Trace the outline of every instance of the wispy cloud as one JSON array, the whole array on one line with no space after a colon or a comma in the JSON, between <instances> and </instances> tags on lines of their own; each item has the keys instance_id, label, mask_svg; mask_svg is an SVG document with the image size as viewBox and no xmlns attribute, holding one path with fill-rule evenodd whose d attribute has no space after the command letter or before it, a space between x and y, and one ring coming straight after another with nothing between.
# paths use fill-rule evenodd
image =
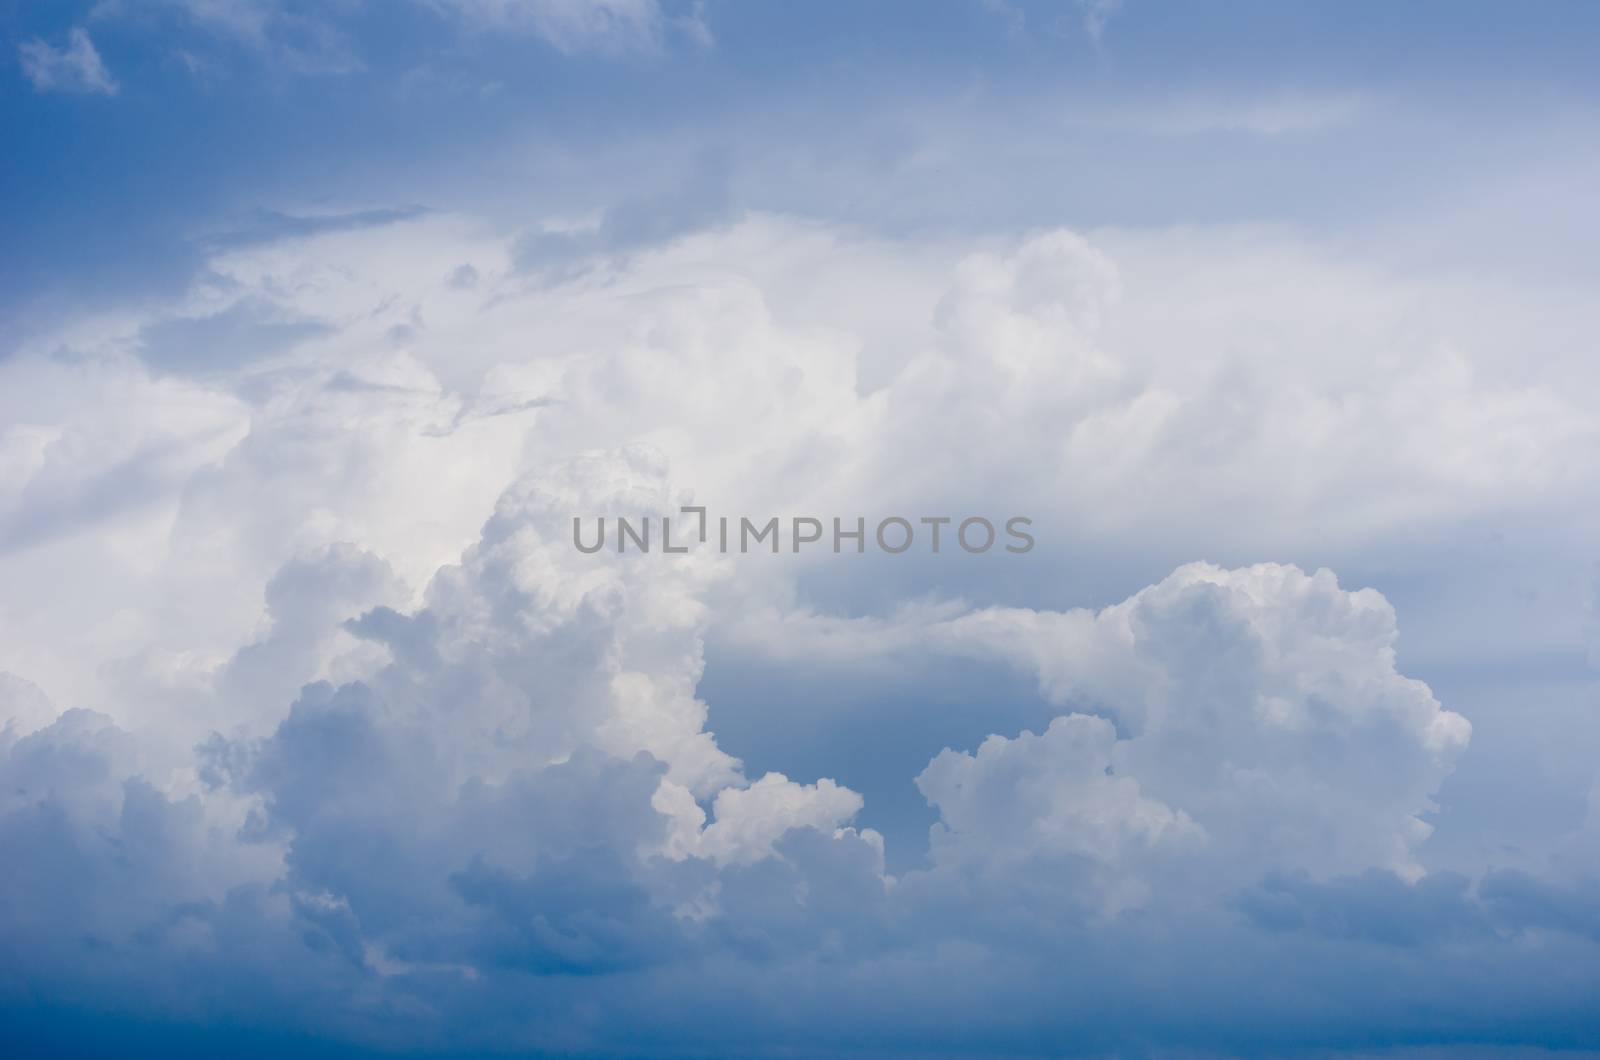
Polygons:
<instances>
[{"instance_id":1,"label":"wispy cloud","mask_svg":"<svg viewBox=\"0 0 1600 1060\"><path fill-rule=\"evenodd\" d=\"M169 6L177 9L189 22L216 37L241 46L264 57L274 65L298 74L347 74L365 70L365 64L347 35L327 16L302 12L277 0L165 0ZM188 51L179 51L179 59L194 70L206 64ZM96 10L103 16L122 12L121 5L110 1Z\"/></svg>"},{"instance_id":2,"label":"wispy cloud","mask_svg":"<svg viewBox=\"0 0 1600 1060\"><path fill-rule=\"evenodd\" d=\"M1079 0L1079 6L1083 13L1083 24L1085 32L1097 47L1102 41L1106 25L1121 7L1121 0Z\"/></svg>"},{"instance_id":3,"label":"wispy cloud","mask_svg":"<svg viewBox=\"0 0 1600 1060\"><path fill-rule=\"evenodd\" d=\"M529 33L540 38L562 53L618 54L655 51L661 47L670 33L679 33L701 47L713 42L699 3L684 15L668 14L656 0L429 0L433 6L458 16L470 26Z\"/></svg>"},{"instance_id":4,"label":"wispy cloud","mask_svg":"<svg viewBox=\"0 0 1600 1060\"><path fill-rule=\"evenodd\" d=\"M52 91L112 95L118 92L119 86L106 67L86 30L76 27L69 31L65 45L58 48L37 37L19 45L19 57L23 73L39 93Z\"/></svg>"},{"instance_id":5,"label":"wispy cloud","mask_svg":"<svg viewBox=\"0 0 1600 1060\"><path fill-rule=\"evenodd\" d=\"M1178 98L1112 108L1100 108L1072 116L1073 124L1095 127L1131 129L1152 134L1180 136L1222 133L1243 133L1267 137L1319 131L1350 124L1371 110L1371 99L1360 93L1308 94L1287 93L1244 98Z\"/></svg>"}]
</instances>

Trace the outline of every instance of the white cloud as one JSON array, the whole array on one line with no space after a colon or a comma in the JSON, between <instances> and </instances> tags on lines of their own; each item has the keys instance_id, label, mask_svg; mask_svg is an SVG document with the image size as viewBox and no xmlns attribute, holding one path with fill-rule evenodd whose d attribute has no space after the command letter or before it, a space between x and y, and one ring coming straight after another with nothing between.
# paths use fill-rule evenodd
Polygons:
<instances>
[{"instance_id":1,"label":"white cloud","mask_svg":"<svg viewBox=\"0 0 1600 1060\"><path fill-rule=\"evenodd\" d=\"M917 779L917 786L940 815L932 835L932 857L937 870L981 874L999 889L1048 874L1069 895L1064 902L1092 905L1111 913L1143 903L1149 891L1137 873L1154 858L1173 857L1204 845L1207 833L1184 813L1144 794L1137 779L1115 773L1117 738L1112 724L1104 718L1075 714L1056 718L1041 736L1026 731L1012 739L992 735L972 754L944 750Z\"/></svg>"},{"instance_id":2,"label":"white cloud","mask_svg":"<svg viewBox=\"0 0 1600 1060\"><path fill-rule=\"evenodd\" d=\"M594 260L555 283L516 270L512 236L464 217L420 215L225 249L183 299L133 316L84 317L0 365L0 513L14 546L0 557L0 665L41 688L5 684L4 835L88 870L86 891L53 895L27 944L44 951L84 915L156 967L210 953L249 962L269 988L312 981L342 1034L382 1041L417 975L442 978L431 1019L471 1021L478 988L555 983L610 1012L612 972L638 977L703 958L741 980L773 959L828 961L830 986L908 968L923 980L951 954L1060 955L1063 938L1113 951L1145 925L1214 924L1270 873L1261 902L1341 902L1351 884L1421 874L1431 803L1465 747L1470 727L1398 667L1396 613L1384 596L1290 564L1188 565L1084 609L1070 567L1110 563L1181 524L1205 553L1289 552L1322 534L1345 543L1437 531L1586 482L1592 379L1510 373L1455 323L1475 288L1420 290L1290 242L1250 233L1039 233L982 247L892 244L765 216ZM846 673L865 661L916 676L937 659L1008 663L1036 680L1053 722L963 741L908 770L938 816L927 866L888 875L871 803L831 770L746 770L701 692L712 637L748 653ZM812 577L849 558L579 555L570 545L573 515L664 515L697 500L731 513L1005 511L1023 502L1058 556L1036 571L1036 610L925 596L944 569L921 568L852 615L818 602ZM312 323L203 357L171 356L172 321L210 321L241 308L240 328ZM120 973L92 952L41 973L61 992ZM0 911L43 901L41 873L13 879ZM163 866L205 861L209 874L174 883ZM838 739L907 739L880 724Z\"/></svg>"},{"instance_id":3,"label":"white cloud","mask_svg":"<svg viewBox=\"0 0 1600 1060\"><path fill-rule=\"evenodd\" d=\"M125 679L196 690L258 633L266 585L285 565L347 542L387 563L415 606L435 573L474 541L507 483L529 472L563 502L529 500L520 518L536 521L588 501L586 451L644 445L675 484L649 487L662 511L689 495L730 512L842 514L1025 506L1064 568L1138 548L1182 524L1192 553L1250 554L1440 529L1582 485L1593 426L1578 399L1594 384L1579 377L1512 376L1443 316L1419 322L1417 304L1453 310L1480 297L1476 289L1403 291L1379 277L1266 237L1177 232L1164 239L1051 232L977 253L897 247L763 217L645 251L557 286L531 283L512 267L510 238L463 218L430 215L225 250L184 301L141 318L85 318L7 361L0 419L0 512L18 549L0 559L6 578L40 601L27 622L1 605L0 663L64 702L126 717ZM713 576L683 589L730 635L774 652L869 656L916 627L878 617L843 623L797 606L792 585L812 569L805 557ZM253 321L312 321L317 328L238 359L211 358L201 376L150 378L139 362L191 364L162 351L160 321L209 319L251 304ZM554 535L531 563L548 567L538 592L553 602L577 598L600 568L571 562ZM657 695L659 676L645 669L616 679L617 732L632 729L625 705ZM684 669L672 694L689 709L696 672ZM905 312L857 296L869 278ZM47 569L74 572L51 594L37 582ZM466 262L480 277L470 289L452 281ZM205 610L179 606L205 585Z\"/></svg>"},{"instance_id":4,"label":"white cloud","mask_svg":"<svg viewBox=\"0 0 1600 1060\"><path fill-rule=\"evenodd\" d=\"M755 860L770 853L774 842L792 828L811 828L831 834L860 812L863 802L860 796L825 777L811 785L796 784L781 774L769 773L747 786L723 788L716 796L713 806L714 821L703 832L700 849L719 863Z\"/></svg>"},{"instance_id":5,"label":"white cloud","mask_svg":"<svg viewBox=\"0 0 1600 1060\"><path fill-rule=\"evenodd\" d=\"M115 95L120 88L105 66L87 31L80 27L74 27L68 32L65 45L58 47L36 38L18 45L19 60L24 74L39 93L53 91Z\"/></svg>"},{"instance_id":6,"label":"white cloud","mask_svg":"<svg viewBox=\"0 0 1600 1060\"><path fill-rule=\"evenodd\" d=\"M1219 861L1204 876L1217 884L1289 867L1327 876L1379 867L1414 878L1423 872L1412 853L1432 829L1420 819L1470 738L1471 724L1441 706L1426 685L1396 672L1397 623L1389 603L1373 590L1346 592L1326 570L1310 576L1291 566L1265 565L1230 571L1194 563L1121 603L1093 615L986 609L925 632L956 649L982 645L1032 670L1050 701L1107 714L1125 735L1104 753L1115 775L1135 779L1146 794L1192 817L1209 836Z\"/></svg>"}]
</instances>

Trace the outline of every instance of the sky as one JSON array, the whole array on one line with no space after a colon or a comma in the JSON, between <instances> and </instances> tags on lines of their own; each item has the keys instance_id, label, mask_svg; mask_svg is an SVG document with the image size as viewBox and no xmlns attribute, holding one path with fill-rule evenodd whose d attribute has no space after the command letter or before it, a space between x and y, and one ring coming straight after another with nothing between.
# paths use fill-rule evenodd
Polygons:
<instances>
[{"instance_id":1,"label":"sky","mask_svg":"<svg viewBox=\"0 0 1600 1060\"><path fill-rule=\"evenodd\" d=\"M17 1056L1306 1056L1600 1056L1600 367L1594 248L1600 240L1600 9L1591 4L1062 2L694 3L663 0L0 0L0 974L0 1051ZM777 517L779 549L718 548L715 521ZM997 545L969 552L955 533L965 519L989 519ZM713 530L680 555L659 548L690 525L702 506ZM651 551L616 547L618 518L654 529ZM875 535L892 518L914 531L898 554ZM612 536L592 555L573 545L603 520ZM833 520L867 536L834 548Z\"/></svg>"}]
</instances>

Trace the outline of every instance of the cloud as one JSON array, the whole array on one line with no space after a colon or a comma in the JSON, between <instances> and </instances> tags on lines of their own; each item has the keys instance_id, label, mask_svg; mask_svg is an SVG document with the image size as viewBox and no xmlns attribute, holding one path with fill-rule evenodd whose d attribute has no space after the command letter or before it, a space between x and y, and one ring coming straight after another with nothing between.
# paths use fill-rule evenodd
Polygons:
<instances>
[{"instance_id":1,"label":"cloud","mask_svg":"<svg viewBox=\"0 0 1600 1060\"><path fill-rule=\"evenodd\" d=\"M213 248L205 274L170 305L84 316L0 364L0 512L9 531L0 665L35 684L0 683L0 845L31 854L0 880L0 922L19 926L0 997L230 1027L273 1005L275 1024L341 1042L422 1049L617 1052L729 1040L826 1054L862 1040L930 1042L963 1053L1208 1042L1237 1051L1285 1051L1335 1036L1326 1008L1398 1034L1418 1010L1514 1039L1537 1013L1578 1021L1595 985L1590 891L1544 866L1439 872L1426 844L1472 729L1401 662L1398 610L1387 596L1292 562L1123 564L1144 526L1194 526L1190 553L1296 552L1318 524L1344 542L1457 526L1580 482L1591 424L1578 395L1461 351L1407 357L1449 320L1394 322L1392 284L1284 242L1227 233L1169 233L1153 248L1125 235L1048 230L977 247L890 243L759 213L707 227L644 225L584 251L593 267L555 278L532 275L507 228L442 212L273 230ZM573 515L662 516L702 501L728 513L1009 512L1024 502L1057 552L1039 567L881 566L881 557L578 554L569 540ZM779 768L718 730L724 708L826 729L837 762ZM847 767L925 799L930 842L900 859ZM265 320L319 324L266 355L201 360L195 346ZM796 701L778 669L710 699L705 675L729 645L753 665L790 662L820 680ZM838 691L887 672L921 712L852 716ZM1004 667L1019 673L1027 720L982 699ZM950 672L985 675L963 715L936 694ZM1534 961L1553 995L1522 990Z\"/></svg>"},{"instance_id":2,"label":"cloud","mask_svg":"<svg viewBox=\"0 0 1600 1060\"><path fill-rule=\"evenodd\" d=\"M1026 12L1005 0L980 0L979 6L988 14L995 17L1003 22L1008 33L1013 36L1021 35L1026 26Z\"/></svg>"},{"instance_id":3,"label":"cloud","mask_svg":"<svg viewBox=\"0 0 1600 1060\"><path fill-rule=\"evenodd\" d=\"M1479 520L1531 511L1554 491L1583 490L1593 426L1577 399L1589 384L1571 375L1513 376L1454 326L1455 313L1483 296L1476 287L1406 292L1367 272L1261 235L1173 233L1160 240L1051 231L984 248L900 246L761 215L596 254L596 268L554 285L518 269L517 238L468 218L434 213L303 231L217 250L192 291L171 305L128 316L83 317L10 357L0 407L0 516L14 548L42 548L85 581L44 593L36 552L16 551L5 576L47 605L19 628L4 664L64 702L120 710L99 669L193 687L257 634L266 584L289 562L347 542L380 558L414 594L476 539L509 481L593 450L646 445L671 467L676 487L730 512L1028 512L1043 536L1028 579L1063 594L1128 594L1160 571L1118 569L1129 554L1160 552L1166 570L1195 554L1329 556L1400 535L1453 534ZM709 583L707 607L742 620L717 631L763 653L865 658L915 631L885 618L931 576L909 556L897 570L848 579L859 622L806 611L793 592L836 592L838 567L799 558ZM93 667L78 665L75 604L92 581L99 593ZM210 585L206 617L148 602L181 599L196 585ZM1109 563L1106 582L1087 589L1087 556ZM1182 554L1161 543L1171 525L1187 528ZM892 307L860 294L869 283L895 293Z\"/></svg>"},{"instance_id":4,"label":"cloud","mask_svg":"<svg viewBox=\"0 0 1600 1060\"><path fill-rule=\"evenodd\" d=\"M1113 763L1115 728L1104 718L1076 714L1055 719L1041 736L1026 731L1013 739L991 735L972 755L944 750L917 779L917 786L940 814L932 839L932 858L938 870L977 872L1002 888L1013 884L1017 876L1052 877L1067 901L1101 906L1113 913L1147 898L1137 878L1123 875L1147 856L1204 844L1207 833L1185 814L1143 794L1137 779L1116 775Z\"/></svg>"},{"instance_id":5,"label":"cloud","mask_svg":"<svg viewBox=\"0 0 1600 1060\"><path fill-rule=\"evenodd\" d=\"M1104 108L1071 116L1073 124L1107 128L1129 128L1165 136L1198 136L1221 133L1246 133L1265 138L1322 132L1346 126L1373 110L1373 100L1356 93L1313 94L1291 93L1229 99L1179 98L1120 109Z\"/></svg>"},{"instance_id":6,"label":"cloud","mask_svg":"<svg viewBox=\"0 0 1600 1060\"><path fill-rule=\"evenodd\" d=\"M428 212L421 207L407 206L315 213L288 213L271 210L257 210L238 223L204 239L208 248L217 251L289 238L393 224L422 216Z\"/></svg>"},{"instance_id":7,"label":"cloud","mask_svg":"<svg viewBox=\"0 0 1600 1060\"><path fill-rule=\"evenodd\" d=\"M98 522L168 500L201 467L223 455L241 436L243 407L232 397L184 380L153 380L138 361L119 354L85 360L16 358L0 365L0 374L8 383L8 395L0 400L7 418L0 439L0 549L13 550L47 539L60 541Z\"/></svg>"},{"instance_id":8,"label":"cloud","mask_svg":"<svg viewBox=\"0 0 1600 1060\"><path fill-rule=\"evenodd\" d=\"M120 88L105 66L87 31L79 26L68 31L65 45L57 47L37 38L22 43L18 46L19 60L24 74L37 92L58 92L115 95Z\"/></svg>"},{"instance_id":9,"label":"cloud","mask_svg":"<svg viewBox=\"0 0 1600 1060\"><path fill-rule=\"evenodd\" d=\"M1436 954L1477 946L1483 970L1496 968L1503 944L1460 877L1430 875L1414 884L1375 869L1356 876L1273 872L1219 895L1207 857L1230 821L1202 794L1184 796L1210 823L1149 796L1110 717L1063 715L1040 736L992 737L972 752L944 751L917 780L940 814L931 865L897 879L884 876L881 839L841 824L861 811L860 797L826 780L803 786L771 774L752 784L729 772L714 781L710 824L658 754L616 743L605 699L641 644L583 613L623 592L635 621L660 622L650 583L683 577L617 562L568 605L528 590L557 581L539 557L539 521L511 499L461 570L444 570L417 613L371 612L357 623L363 636L381 636L394 656L362 680L308 684L266 736L206 741L190 794L165 793L151 783L150 739L78 710L0 750L0 843L33 854L0 882L0 910L28 921L10 936L28 971L0 984L61 1000L85 997L159 1018L245 1019L267 997L284 1025L364 1045L505 1046L601 1053L662 1034L685 1015L706 1034L707 996L670 990L691 968L722 980L741 1004L740 1031L766 1041L781 1008L845 1005L847 1023L870 1033L913 1034L893 998L904 989L923 999L954 975L974 1000L1020 1013L1053 1038L1095 1004L1024 983L1034 962L1089 961L1101 1000L1125 1005L1151 987L1150 929L1169 955L1231 947L1232 973L1306 980L1322 939L1354 947L1338 960L1368 965L1376 997L1423 996L1362 947ZM1583 980L1564 948L1588 935L1587 899L1509 878L1484 881L1493 920L1548 956L1562 982ZM1143 685L1203 706L1212 690L1204 676L1185 670ZM680 715L669 694L631 703L635 735ZM1293 1020L1303 1001L1255 996L1239 1034L1264 1034L1259 1005ZM1315 607L1279 616L1314 640L1337 641ZM1203 1037L1175 980L1170 1033ZM272 598L317 583L309 568L287 573ZM1011 1040L993 1023L950 1012L994 1042ZM1260 842L1298 861L1300 849L1270 828ZM660 753L693 764L702 752L668 739ZM603 1018L575 1023L554 1013L576 1002ZM1220 764L1203 742L1188 757L1204 773ZM874 1001L870 1020L847 1000L865 990ZM324 559L325 571L364 563L348 554ZM210 984L199 1002L187 985L198 974ZM1254 926L1218 926L1230 910ZM542 734L519 740L516 723Z\"/></svg>"},{"instance_id":10,"label":"cloud","mask_svg":"<svg viewBox=\"0 0 1600 1060\"><path fill-rule=\"evenodd\" d=\"M1389 946L1411 948L1481 939L1491 926L1470 892L1472 881L1454 873L1436 873L1411 883L1390 872L1373 869L1356 876L1341 877L1326 884L1300 875L1271 875L1236 899L1238 908L1253 921L1272 931L1306 931L1329 938L1349 941L1366 940Z\"/></svg>"},{"instance_id":11,"label":"cloud","mask_svg":"<svg viewBox=\"0 0 1600 1060\"><path fill-rule=\"evenodd\" d=\"M1138 781L1145 793L1193 817L1222 855L1206 876L1213 881L1290 866L1330 875L1380 867L1416 878L1423 872L1411 852L1432 830L1420 817L1471 736L1467 719L1443 709L1426 686L1395 671L1394 648L1398 633L1392 607L1375 591L1344 592L1327 570L1309 576L1294 567L1263 565L1231 571L1193 563L1124 602L1092 616L989 609L933 629L955 647L982 644L1038 673L1042 692L1055 704L1083 704L1113 717L1125 738L1101 749L1107 769ZM1164 821L1161 802L1141 809L1138 821Z\"/></svg>"},{"instance_id":12,"label":"cloud","mask_svg":"<svg viewBox=\"0 0 1600 1060\"><path fill-rule=\"evenodd\" d=\"M182 19L218 39L243 48L289 72L308 75L343 75L365 70L365 64L349 37L329 14L310 14L283 0L157 0L160 4L178 13ZM122 16L138 8L126 8L116 0L99 8L101 17ZM205 61L184 50L177 55L191 71L205 69Z\"/></svg>"},{"instance_id":13,"label":"cloud","mask_svg":"<svg viewBox=\"0 0 1600 1060\"><path fill-rule=\"evenodd\" d=\"M669 16L656 0L426 0L436 6L449 10L473 27L531 33L565 54L595 53L613 55L655 51L662 47L668 30L677 31L699 46L710 45L711 37L698 4L688 15Z\"/></svg>"},{"instance_id":14,"label":"cloud","mask_svg":"<svg viewBox=\"0 0 1600 1060\"><path fill-rule=\"evenodd\" d=\"M0 672L0 734L0 738L12 742L55 721L57 712L50 700L36 685L12 674Z\"/></svg>"},{"instance_id":15,"label":"cloud","mask_svg":"<svg viewBox=\"0 0 1600 1060\"><path fill-rule=\"evenodd\" d=\"M198 29L204 36L172 54L190 73L201 74L220 68L218 45L252 56L278 71L307 76L349 75L368 71L368 63L358 43L360 25L352 16L358 8L347 4L316 11L287 0L158 0L153 4L133 4L118 0L102 0L93 11L99 19L148 18L152 12L170 12L184 29ZM657 0L413 0L415 9L444 14L456 29L471 33L511 34L540 40L565 55L634 56L658 53L674 41L685 41L696 47L710 47L714 40L700 4L664 8ZM24 46L24 63L39 66L52 80L48 87L28 68L37 88L74 86L62 81L59 70L91 61L97 80L75 90L116 91L83 31L74 29L70 49L60 53L37 41ZM426 67L411 71L411 76L422 76Z\"/></svg>"},{"instance_id":16,"label":"cloud","mask_svg":"<svg viewBox=\"0 0 1600 1060\"><path fill-rule=\"evenodd\" d=\"M724 788L717 793L713 806L714 820L700 837L699 850L719 863L754 861L771 854L775 843L793 828L812 828L830 835L859 812L863 804L860 796L825 777L811 785L797 785L781 774L769 773L744 788Z\"/></svg>"},{"instance_id":17,"label":"cloud","mask_svg":"<svg viewBox=\"0 0 1600 1060\"><path fill-rule=\"evenodd\" d=\"M1097 48L1101 44L1107 25L1122 7L1122 0L1079 0L1079 6L1082 12L1083 26L1085 32Z\"/></svg>"}]
</instances>

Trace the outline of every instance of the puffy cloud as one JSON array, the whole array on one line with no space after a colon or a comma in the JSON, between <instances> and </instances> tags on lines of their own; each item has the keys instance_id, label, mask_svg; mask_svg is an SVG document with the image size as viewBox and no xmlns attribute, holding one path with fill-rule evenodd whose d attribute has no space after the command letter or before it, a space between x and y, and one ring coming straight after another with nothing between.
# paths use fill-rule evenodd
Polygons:
<instances>
[{"instance_id":1,"label":"puffy cloud","mask_svg":"<svg viewBox=\"0 0 1600 1060\"><path fill-rule=\"evenodd\" d=\"M770 853L773 844L793 828L810 828L830 834L861 811L862 797L825 777L812 785L797 785L781 774L769 773L744 788L728 787L718 792L713 805L714 819L701 836L700 850L717 862L756 860Z\"/></svg>"},{"instance_id":2,"label":"puffy cloud","mask_svg":"<svg viewBox=\"0 0 1600 1060\"><path fill-rule=\"evenodd\" d=\"M9 1000L28 990L66 1001L88 988L110 999L170 998L171 984L190 960L227 950L213 917L224 898L255 879L273 872L274 852L241 853L227 826L225 806L168 794L154 758L137 738L100 715L74 708L49 725L0 748L0 849L7 850L7 870L0 879L0 898L11 954L28 954L22 962L9 960L0 987ZM264 970L238 969L245 977Z\"/></svg>"},{"instance_id":3,"label":"puffy cloud","mask_svg":"<svg viewBox=\"0 0 1600 1060\"><path fill-rule=\"evenodd\" d=\"M229 705L228 720L237 723L253 718L276 718L304 684L310 681L360 677L382 661L382 651L353 635L343 623L374 607L401 605L409 598L386 563L345 543L294 558L272 577L265 589L266 627L257 639L237 650L217 678L217 695Z\"/></svg>"},{"instance_id":4,"label":"puffy cloud","mask_svg":"<svg viewBox=\"0 0 1600 1060\"><path fill-rule=\"evenodd\" d=\"M17 47L22 71L36 91L115 95L120 88L105 66L87 31L79 26L68 31L65 45L57 47L37 38L22 43Z\"/></svg>"},{"instance_id":5,"label":"puffy cloud","mask_svg":"<svg viewBox=\"0 0 1600 1060\"><path fill-rule=\"evenodd\" d=\"M1112 913L1146 898L1136 870L1150 858L1204 844L1206 834L1187 815L1143 794L1137 779L1114 774L1113 755L1117 742L1113 725L1104 718L1076 714L1055 719L1041 736L1025 732L1013 739L991 735L972 755L944 750L917 779L917 786L940 813L932 839L932 856L936 869L977 872L1003 888L1048 875L1064 893L1064 903L1101 904Z\"/></svg>"},{"instance_id":6,"label":"puffy cloud","mask_svg":"<svg viewBox=\"0 0 1600 1060\"><path fill-rule=\"evenodd\" d=\"M1273 1012L1304 1012L1328 945L1401 996L1440 1001L1387 964L1399 950L1436 962L1445 945L1534 947L1583 984L1588 892L1425 873L1425 820L1471 729L1398 666L1396 612L1384 596L1290 564L1188 565L1089 610L1064 570L1117 555L1129 526L1189 519L1233 553L1313 517L1354 536L1457 520L1544 488L1528 468L1577 449L1591 427L1575 400L1540 385L1402 359L1239 375L1200 325L1193 347L1153 347L1125 318L1150 306L1148 255L1059 231L940 260L764 216L628 251L554 283L518 270L515 239L458 217L426 214L223 247L192 292L160 312L80 321L4 363L4 513L13 543L0 571L34 599L51 578L61 599L25 623L8 593L0 663L43 688L4 683L2 842L41 859L0 880L8 918L47 909L17 940L6 991L184 1017L182 984L201 974L215 985L188 1013L237 1016L270 997L291 1025L370 1042L625 1051L649 1034L717 1015L686 983L720 982L761 1044L796 1011L847 1009L859 1028L906 1027L904 1000L963 990L951 1013L1060 1028L1098 1004L1125 1008L1187 955L1239 952L1233 984L1290 978ZM907 771L935 817L926 864L890 874L871 803L831 770L749 768L721 741L701 687L713 637L756 655L845 672L868 662L917 676L932 660L1010 665L1038 682L1040 725L985 727ZM1033 572L1037 609L913 595L864 561L856 580L888 589L852 614L823 600L814 557L579 554L569 539L573 516L661 517L693 502L749 513L867 514L910 503L982 511L1034 497L1036 525L1085 547ZM314 322L235 359L192 356L207 332L161 324L217 320ZM914 336L851 296L851 276L878 276L921 314ZM1104 984L1065 1001L1054 973L1071 954L1089 955ZM1206 315L1201 298L1162 309L1188 326ZM1163 1016L1188 1031L1206 1022L1177 1001ZM776 689L751 688L749 709L775 709ZM77 866L74 886L47 894L53 873ZM100 941L62 944L76 918ZM1353 432L1352 451L1328 448L1328 431Z\"/></svg>"},{"instance_id":7,"label":"puffy cloud","mask_svg":"<svg viewBox=\"0 0 1600 1060\"><path fill-rule=\"evenodd\" d=\"M1003 852L1056 850L1104 866L1138 893L1183 852L1188 874L1177 883L1191 894L1200 884L1224 893L1274 871L1306 871L1323 878L1381 868L1415 880L1425 871L1416 851L1433 831L1434 798L1468 744L1472 729L1465 717L1443 708L1429 687L1397 670L1398 627L1393 606L1374 590L1345 591L1332 573L1270 563L1231 570L1197 562L1101 611L922 607L867 621L803 615L775 623L778 651L854 665L873 657L916 666L937 655L1003 660L1035 678L1045 700L1075 713L1055 719L1042 735L992 736L973 756L946 750L922 775L918 787L942 811L933 849L952 863L985 859L985 872L1006 861ZM1112 856L1147 848L1175 857Z\"/></svg>"},{"instance_id":8,"label":"puffy cloud","mask_svg":"<svg viewBox=\"0 0 1600 1060\"><path fill-rule=\"evenodd\" d=\"M1394 609L1374 590L1346 592L1328 570L1309 575L1291 566L1263 565L1231 571L1194 563L1122 603L1093 615L989 609L953 620L942 634L951 645L983 645L1038 673L1042 691L1054 702L1096 710L1114 718L1125 737L1105 749L1108 769L1139 780L1147 794L1191 815L1219 847L1223 860L1207 876L1222 881L1275 865L1331 874L1378 867L1419 876L1411 851L1432 829L1421 818L1471 736L1466 718L1442 708L1427 686L1396 671Z\"/></svg>"},{"instance_id":9,"label":"puffy cloud","mask_svg":"<svg viewBox=\"0 0 1600 1060\"><path fill-rule=\"evenodd\" d=\"M1346 756L1314 768L1297 740L1335 751L1378 717L1436 753L1403 751L1389 765L1411 771L1397 790L1432 790L1454 749L1451 716L1392 669L1392 615L1377 594L1343 593L1331 579L1284 568L1190 568L1100 614L986 610L946 617L915 635L936 652L1010 652L1038 670L1052 699L1092 698L1104 716L1064 715L1038 736L992 737L972 752L944 751L916 781L939 814L929 867L898 880L884 875L882 839L845 825L862 811L861 797L827 778L805 785L771 773L750 784L708 733L694 689L707 610L696 599L724 576L715 557L579 556L554 515L592 504L620 514L660 511L674 499L665 464L647 449L587 455L512 486L460 563L440 570L413 611L383 605L342 620L363 595L393 592L383 563L349 547L291 561L268 585L269 624L217 677L230 700L280 670L310 674L327 665L310 631L339 632L382 647L385 656L357 660L346 684L309 683L267 735L207 740L188 795L165 794L145 778L154 767L130 734L80 711L13 745L6 760L8 838L31 845L39 816L54 814L56 843L85 870L82 890L55 895L51 925L79 916L112 946L162 970L134 988L117 968L54 948L49 931L22 941L60 958L27 981L63 996L115 987L160 1012L175 1004L162 983L198 965L232 969L210 1011L239 1012L241 981L280 997L296 979L313 984L319 1001L285 1000L296 1019L338 1035L383 1042L396 1031L379 1026L427 984L431 1006L400 1018L425 1038L470 1019L487 994L522 997L524 977L593 976L591 1003L620 1011L606 983L708 960L765 969L796 961L907 963L940 976L942 941L1039 953L1132 920L1231 901L1268 931L1334 932L1356 915L1378 918L1355 935L1389 945L1408 924L1406 883L1379 884L1373 897L1345 891L1334 871L1390 854L1382 834L1411 810L1392 789L1358 796ZM1270 783L1321 782L1331 809L1278 794ZM1283 863L1330 876L1278 877L1248 890L1264 867ZM1338 855L1317 861L1288 826L1297 822ZM44 877L13 877L13 908L29 903ZM530 1012L528 1025L493 1033L543 1036L555 1025ZM1344 828L1381 831L1366 847L1339 836ZM96 860L115 848L131 859L116 870ZM1438 936L1424 924L1407 945Z\"/></svg>"}]
</instances>

